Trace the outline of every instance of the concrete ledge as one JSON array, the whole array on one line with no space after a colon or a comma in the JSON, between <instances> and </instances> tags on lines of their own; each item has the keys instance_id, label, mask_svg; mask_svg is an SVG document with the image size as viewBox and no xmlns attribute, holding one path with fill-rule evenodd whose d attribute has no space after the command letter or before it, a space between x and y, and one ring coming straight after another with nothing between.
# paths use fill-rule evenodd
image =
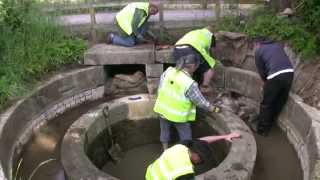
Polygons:
<instances>
[{"instance_id":1,"label":"concrete ledge","mask_svg":"<svg viewBox=\"0 0 320 180\"><path fill-rule=\"evenodd\" d=\"M255 100L260 100L261 98L261 90L263 83L261 82L259 77L257 73L250 71L244 70L237 68L230 67L225 69L225 89L227 89L231 91L237 92L244 96L251 98Z\"/></svg>"},{"instance_id":2,"label":"concrete ledge","mask_svg":"<svg viewBox=\"0 0 320 180\"><path fill-rule=\"evenodd\" d=\"M85 52L84 57L84 64L87 65L102 65L123 64L150 64L154 63L154 54L153 50L151 46L145 47L147 46L137 46L133 48L129 48L118 46L103 44L97 44Z\"/></svg>"},{"instance_id":3,"label":"concrete ledge","mask_svg":"<svg viewBox=\"0 0 320 180\"><path fill-rule=\"evenodd\" d=\"M319 164L320 160L320 112L314 108L307 105L302 102L301 98L291 93L287 105L282 112L279 118L279 121L277 121L282 130L286 133L289 140L292 143L299 158L303 172L304 180L315 180L320 178L319 174L320 174ZM236 68L226 68L225 72L226 80L226 89L230 90L251 98L255 100L259 100L259 84L263 84L259 82L259 78L256 73Z\"/></svg>"},{"instance_id":4,"label":"concrete ledge","mask_svg":"<svg viewBox=\"0 0 320 180\"><path fill-rule=\"evenodd\" d=\"M121 98L112 102L103 104L100 106L83 115L70 127L64 137L61 150L61 157L63 166L69 179L78 179L93 180L100 179L111 180L118 179L105 173L99 172L99 169L90 161L86 150L93 141L106 128L106 124L102 112L103 107L108 105L110 111L109 115L111 124L113 124L126 119L131 120L137 120L155 117L152 108L155 100L153 96L146 95L138 95ZM255 141L248 127L236 116L227 112L223 112L219 114L207 113L202 112L198 114L206 114L204 120L208 122L209 125L220 133L226 133L232 131L238 131L242 136L242 138L231 145L229 153L224 161L217 167L201 175L196 178L203 179L225 179L231 176L237 179L250 180L254 165L256 154L256 146Z\"/></svg>"},{"instance_id":5,"label":"concrete ledge","mask_svg":"<svg viewBox=\"0 0 320 180\"><path fill-rule=\"evenodd\" d=\"M239 132L242 138L238 140L233 142L228 154L226 158L221 163L218 167L214 168L196 178L202 180L213 179L218 180L233 179L250 180L252 175L253 170L256 158L257 150L255 140L250 130L246 125L239 117L232 113L226 111L218 114L214 113L206 113L207 117L205 120L214 128L221 134L232 132Z\"/></svg>"},{"instance_id":6,"label":"concrete ledge","mask_svg":"<svg viewBox=\"0 0 320 180\"><path fill-rule=\"evenodd\" d=\"M155 61L159 63L168 63L173 64L175 63L172 56L173 49L166 49L162 50L156 51L156 54Z\"/></svg>"},{"instance_id":7,"label":"concrete ledge","mask_svg":"<svg viewBox=\"0 0 320 180\"><path fill-rule=\"evenodd\" d=\"M48 121L69 109L78 105L86 101L97 99L103 96L103 92L104 76L105 78L103 67L91 67L74 70L67 73L57 75L41 86L31 95L21 100L5 112L0 117L0 148L0 159L3 172L2 173L9 179L11 179L13 162L17 162L17 156L21 151L23 146L30 138L32 131L34 131Z\"/></svg>"},{"instance_id":8,"label":"concrete ledge","mask_svg":"<svg viewBox=\"0 0 320 180\"><path fill-rule=\"evenodd\" d=\"M174 63L172 56L172 49L159 50L153 51L152 45L139 45L133 48L128 48L120 46L111 45L103 44L97 44L91 48L86 51L84 55L84 65L102 65L125 64L144 64L167 63Z\"/></svg>"}]
</instances>

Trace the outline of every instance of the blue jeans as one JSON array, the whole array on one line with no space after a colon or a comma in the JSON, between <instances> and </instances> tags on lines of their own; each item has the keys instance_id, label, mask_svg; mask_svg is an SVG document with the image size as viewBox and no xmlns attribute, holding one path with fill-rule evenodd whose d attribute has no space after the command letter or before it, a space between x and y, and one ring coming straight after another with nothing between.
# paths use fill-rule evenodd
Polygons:
<instances>
[{"instance_id":1,"label":"blue jeans","mask_svg":"<svg viewBox=\"0 0 320 180\"><path fill-rule=\"evenodd\" d=\"M112 39L112 44L118 45L122 46L131 47L137 44L139 42L133 33L131 35L123 37L124 36L116 35L115 33ZM146 22L142 25L142 26L138 28L138 34L143 36L148 29L148 26Z\"/></svg>"},{"instance_id":2,"label":"blue jeans","mask_svg":"<svg viewBox=\"0 0 320 180\"><path fill-rule=\"evenodd\" d=\"M180 141L187 140L191 140L192 136L191 127L190 123L186 122L187 123L178 123L172 122L160 117L160 131L161 129L160 135L160 139L161 143L166 143L170 142L171 139L170 138L171 133L170 132L170 128L173 124L177 130L179 135Z\"/></svg>"}]
</instances>

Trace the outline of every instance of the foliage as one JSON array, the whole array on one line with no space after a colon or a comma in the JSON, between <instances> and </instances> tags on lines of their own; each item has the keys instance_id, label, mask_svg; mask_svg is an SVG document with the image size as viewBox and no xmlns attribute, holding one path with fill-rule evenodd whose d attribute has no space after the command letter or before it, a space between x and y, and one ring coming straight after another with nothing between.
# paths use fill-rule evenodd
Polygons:
<instances>
[{"instance_id":1,"label":"foliage","mask_svg":"<svg viewBox=\"0 0 320 180\"><path fill-rule=\"evenodd\" d=\"M309 30L318 33L319 36L320 30L320 1L318 0L300 0L300 2L301 6L298 6L297 9L299 17L301 18L308 29Z\"/></svg>"},{"instance_id":2,"label":"foliage","mask_svg":"<svg viewBox=\"0 0 320 180\"><path fill-rule=\"evenodd\" d=\"M24 4L12 3L12 1L4 1L1 8L0 21L0 60L1 64L0 69L0 107L8 101L26 92L31 86L45 74L60 67L61 65L75 62L81 57L86 46L85 42L82 40L70 37L66 37L60 27L55 24L53 18L45 16L35 9L33 8L32 4Z\"/></svg>"},{"instance_id":3,"label":"foliage","mask_svg":"<svg viewBox=\"0 0 320 180\"><path fill-rule=\"evenodd\" d=\"M263 36L268 37L274 40L280 41L284 41L288 42L293 49L304 57L308 58L317 55L318 51L320 48L317 43L317 39L314 34L310 32L305 28L305 24L300 19L294 18L280 17L274 14L273 12L261 9L258 9L251 14L248 18L239 19L239 17L230 17L224 18L219 21L219 30L228 30L246 33L249 37L253 38L259 36Z\"/></svg>"}]
</instances>

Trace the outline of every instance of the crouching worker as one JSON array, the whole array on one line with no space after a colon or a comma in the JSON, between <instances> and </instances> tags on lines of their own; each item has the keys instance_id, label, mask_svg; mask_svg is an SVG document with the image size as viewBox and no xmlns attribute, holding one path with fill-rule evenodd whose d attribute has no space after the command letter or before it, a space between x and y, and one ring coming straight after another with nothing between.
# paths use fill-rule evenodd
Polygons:
<instances>
[{"instance_id":1,"label":"crouching worker","mask_svg":"<svg viewBox=\"0 0 320 180\"><path fill-rule=\"evenodd\" d=\"M135 45L140 42L140 43L149 41L144 38L145 33L147 33L154 38L154 35L150 32L148 32L148 26L147 22L150 16L150 15L154 15L158 13L158 7L154 4L146 2L135 2L129 4L120 11L116 16L116 22L115 22L117 26L119 31L119 35L110 32L107 36L107 43L110 44L120 45L122 46L131 47Z\"/></svg>"},{"instance_id":2,"label":"crouching worker","mask_svg":"<svg viewBox=\"0 0 320 180\"><path fill-rule=\"evenodd\" d=\"M220 108L211 104L210 102L206 100L200 91L197 83L192 79L192 75L198 67L200 62L198 58L193 54L189 54L180 58L177 62L176 67L170 67L161 75L156 102L155 101L154 111L160 115L160 140L162 144L164 149L168 148L168 144L170 141L170 127L174 125L177 130L181 141L182 140L191 140L192 138L191 126L189 122L195 121L196 113L196 106L212 112L219 112Z\"/></svg>"},{"instance_id":3,"label":"crouching worker","mask_svg":"<svg viewBox=\"0 0 320 180\"><path fill-rule=\"evenodd\" d=\"M187 53L188 54L194 54L200 61L200 66L196 71L193 76L200 86L200 90L204 93L208 93L212 92L210 85L211 80L214 75L214 68L216 61L212 55L212 51L216 44L215 37L213 33L214 31L212 26L208 26L208 27L191 31L186 34L180 39L176 42L175 47L173 50L173 54L174 60L178 60L182 56Z\"/></svg>"},{"instance_id":4,"label":"crouching worker","mask_svg":"<svg viewBox=\"0 0 320 180\"><path fill-rule=\"evenodd\" d=\"M240 138L240 134L236 133L230 133L230 134L218 136L210 136L199 138L200 139L182 141L181 143L173 146L162 153L161 156L150 165L148 167L146 173L146 180L194 180L197 173L196 167L205 164L211 165L213 160L215 160L213 152L209 144L221 140L232 141L233 138Z\"/></svg>"}]
</instances>

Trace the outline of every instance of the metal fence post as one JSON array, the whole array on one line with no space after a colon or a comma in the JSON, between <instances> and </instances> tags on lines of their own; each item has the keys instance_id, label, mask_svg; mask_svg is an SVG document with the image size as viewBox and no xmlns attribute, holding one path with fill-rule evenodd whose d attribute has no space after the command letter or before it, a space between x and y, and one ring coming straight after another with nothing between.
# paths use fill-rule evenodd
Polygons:
<instances>
[{"instance_id":1,"label":"metal fence post","mask_svg":"<svg viewBox=\"0 0 320 180\"><path fill-rule=\"evenodd\" d=\"M94 44L97 42L97 38L96 25L97 25L96 21L96 17L95 14L96 16L95 10L93 4L93 3L91 0L89 10L91 23L90 24L91 35L93 45Z\"/></svg>"}]
</instances>

